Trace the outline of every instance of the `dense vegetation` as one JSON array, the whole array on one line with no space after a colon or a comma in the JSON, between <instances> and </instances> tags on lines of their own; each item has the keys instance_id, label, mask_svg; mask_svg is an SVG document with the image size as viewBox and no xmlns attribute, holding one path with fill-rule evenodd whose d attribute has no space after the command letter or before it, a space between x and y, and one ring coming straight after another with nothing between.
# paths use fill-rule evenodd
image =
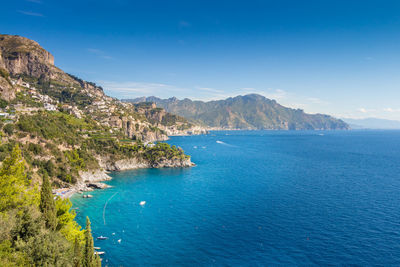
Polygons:
<instances>
[{"instance_id":1,"label":"dense vegetation","mask_svg":"<svg viewBox=\"0 0 400 267\"><path fill-rule=\"evenodd\" d=\"M55 186L63 186L75 183L78 179L80 171L86 171L100 168L97 157L107 157L110 162L133 157L140 159L147 160L152 164L163 159L183 159L187 157L182 150L164 143L159 143L154 146L146 146L142 142L129 139L120 131L114 130L111 134L109 128L101 125L87 117L79 119L71 115L60 112L39 111L30 115L21 114L15 123L7 123L3 125L1 131L4 141L0 146L0 162L12 151L15 144L19 145L29 168L28 176L37 180L44 175L48 175Z\"/></svg>"},{"instance_id":2,"label":"dense vegetation","mask_svg":"<svg viewBox=\"0 0 400 267\"><path fill-rule=\"evenodd\" d=\"M100 262L98 257L94 255L93 240L90 231L90 223L88 219L86 230L81 230L75 220L75 212L71 209L72 203L67 199L54 199L52 192L52 186L63 186L76 182L79 176L79 171L99 168L98 162L94 155L108 155L112 161L132 157L140 158L154 164L164 159L186 159L187 157L180 148L163 143L158 143L151 146L147 146L141 142L128 139L120 132L111 134L107 128L87 118L81 119L59 112L40 111L31 115L21 114L15 122L5 122L0 123L3 142L0 146L0 159L2 163L0 171L0 266L99 266ZM41 188L39 191L38 184L41 179Z\"/></svg>"},{"instance_id":3,"label":"dense vegetation","mask_svg":"<svg viewBox=\"0 0 400 267\"><path fill-rule=\"evenodd\" d=\"M93 252L93 240L91 235L89 222L86 230L81 230L79 225L74 220L75 214L71 209L71 204L69 200L58 199L54 200L47 175L43 176L42 191L39 193L37 188L28 177L25 170L25 162L19 147L15 146L10 156L5 159L0 170L0 266L101 266L100 259Z\"/></svg>"}]
</instances>

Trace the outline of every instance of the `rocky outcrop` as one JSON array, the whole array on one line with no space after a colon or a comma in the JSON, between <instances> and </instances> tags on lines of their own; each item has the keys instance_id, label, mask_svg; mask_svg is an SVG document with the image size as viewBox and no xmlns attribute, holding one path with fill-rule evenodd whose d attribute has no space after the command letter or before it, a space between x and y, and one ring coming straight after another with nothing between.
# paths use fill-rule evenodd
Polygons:
<instances>
[{"instance_id":1,"label":"rocky outcrop","mask_svg":"<svg viewBox=\"0 0 400 267\"><path fill-rule=\"evenodd\" d=\"M81 180L82 183L93 183L101 181L109 180L112 178L103 170L93 170L89 171L83 171L79 173Z\"/></svg>"},{"instance_id":2,"label":"rocky outcrop","mask_svg":"<svg viewBox=\"0 0 400 267\"><path fill-rule=\"evenodd\" d=\"M5 100L8 101L13 100L15 97L16 92L15 91L14 87L11 82L7 75L8 75L8 72L4 69L0 68L0 97Z\"/></svg>"},{"instance_id":3,"label":"rocky outcrop","mask_svg":"<svg viewBox=\"0 0 400 267\"><path fill-rule=\"evenodd\" d=\"M163 159L157 162L152 164L152 168L175 168L180 167L182 168L195 166L196 165L192 162L191 162L190 158L186 159Z\"/></svg>"},{"instance_id":4,"label":"rocky outcrop","mask_svg":"<svg viewBox=\"0 0 400 267\"><path fill-rule=\"evenodd\" d=\"M144 160L136 158L131 158L127 159L119 160L114 162L107 159L102 159L99 161L102 168L108 171L121 171L134 169L147 168L177 168L182 167L180 168L191 167L195 165L195 164L191 162L190 158L186 159L161 159L154 163Z\"/></svg>"},{"instance_id":5,"label":"rocky outcrop","mask_svg":"<svg viewBox=\"0 0 400 267\"><path fill-rule=\"evenodd\" d=\"M148 122L134 119L135 118L128 117L110 116L107 120L107 122L110 127L121 128L128 137L144 141L145 142L163 141L168 140L168 136L164 133L158 129L155 129L153 125Z\"/></svg>"},{"instance_id":6,"label":"rocky outcrop","mask_svg":"<svg viewBox=\"0 0 400 267\"><path fill-rule=\"evenodd\" d=\"M30 76L39 78L43 75L48 75L52 72L57 72L54 66L54 57L47 51L41 47L37 42L20 36L0 35L0 66L8 70L11 75L21 74L25 74Z\"/></svg>"},{"instance_id":7,"label":"rocky outcrop","mask_svg":"<svg viewBox=\"0 0 400 267\"><path fill-rule=\"evenodd\" d=\"M52 54L44 49L36 42L27 38L19 36L0 34L0 68L3 68L7 70L11 76L15 76L24 75L48 81L53 80L62 83L80 85L86 91L98 96L104 94L101 89L93 84L67 74L54 65L54 58Z\"/></svg>"}]
</instances>

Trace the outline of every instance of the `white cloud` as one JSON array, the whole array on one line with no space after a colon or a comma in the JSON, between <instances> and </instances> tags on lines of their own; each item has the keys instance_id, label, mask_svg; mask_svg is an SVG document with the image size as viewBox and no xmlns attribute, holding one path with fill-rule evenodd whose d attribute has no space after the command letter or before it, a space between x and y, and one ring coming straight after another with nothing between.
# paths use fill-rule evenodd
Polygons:
<instances>
[{"instance_id":1,"label":"white cloud","mask_svg":"<svg viewBox=\"0 0 400 267\"><path fill-rule=\"evenodd\" d=\"M220 94L224 92L221 90L216 89L212 88L204 87L196 87L197 90L199 90L207 92L215 93Z\"/></svg>"},{"instance_id":2,"label":"white cloud","mask_svg":"<svg viewBox=\"0 0 400 267\"><path fill-rule=\"evenodd\" d=\"M99 49L93 48L88 48L87 51L101 58L111 60L109 59L114 59L113 57L106 55L107 54L103 51Z\"/></svg>"},{"instance_id":3,"label":"white cloud","mask_svg":"<svg viewBox=\"0 0 400 267\"><path fill-rule=\"evenodd\" d=\"M388 107L389 108L384 108L383 111L393 113L400 112L400 108L396 108L396 109Z\"/></svg>"},{"instance_id":4,"label":"white cloud","mask_svg":"<svg viewBox=\"0 0 400 267\"><path fill-rule=\"evenodd\" d=\"M182 93L183 89L171 85L159 83L135 82L121 82L103 81L99 81L99 82L105 90L111 93L111 94L120 98L128 98L146 96L171 97L178 93Z\"/></svg>"},{"instance_id":5,"label":"white cloud","mask_svg":"<svg viewBox=\"0 0 400 267\"><path fill-rule=\"evenodd\" d=\"M364 108L359 108L358 111L363 113L367 113L368 111Z\"/></svg>"},{"instance_id":6,"label":"white cloud","mask_svg":"<svg viewBox=\"0 0 400 267\"><path fill-rule=\"evenodd\" d=\"M321 98L312 97L308 97L307 100L313 104L324 105L328 105L329 103L329 102L319 99Z\"/></svg>"},{"instance_id":7,"label":"white cloud","mask_svg":"<svg viewBox=\"0 0 400 267\"><path fill-rule=\"evenodd\" d=\"M16 11L18 12L25 15L37 17L44 17L43 14L29 11L25 11L20 10Z\"/></svg>"}]
</instances>

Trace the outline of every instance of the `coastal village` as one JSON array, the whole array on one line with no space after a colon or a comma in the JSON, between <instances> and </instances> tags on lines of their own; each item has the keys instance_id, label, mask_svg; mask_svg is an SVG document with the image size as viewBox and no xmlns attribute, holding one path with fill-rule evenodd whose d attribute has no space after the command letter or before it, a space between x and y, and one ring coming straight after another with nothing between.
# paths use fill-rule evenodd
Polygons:
<instances>
[{"instance_id":1,"label":"coastal village","mask_svg":"<svg viewBox=\"0 0 400 267\"><path fill-rule=\"evenodd\" d=\"M84 93L91 98L91 103L83 106L79 106L74 103L62 103L58 99L47 94L43 94L43 89L21 79L9 78L14 90L14 96L12 96L7 106L1 108L0 113L0 118L4 124L13 124L18 121L18 117L22 115L33 115L39 112L63 112L71 115L79 119L89 115L100 125L108 127L109 131L107 138L113 138L118 141L117 137L121 132L131 139L124 140L125 143L133 143L137 140L143 142L145 146L150 148L154 146L155 141L168 139L168 136L177 135L182 135L203 134L208 132L203 128L189 123L184 120L169 114L164 110L159 108L153 103L144 103L136 104L121 102L119 100L106 96L99 88L92 85L87 86ZM75 193L79 193L85 198L91 198L91 195L87 193L97 189L105 189L109 186L100 182L111 178L103 171L89 171L80 173L81 178L74 186L70 186L53 189L53 194L62 198L68 198ZM57 85L49 84L50 90L62 90L67 88ZM164 124L163 119L167 117L172 118L172 123ZM36 142L29 138L20 139L24 143ZM87 134L94 135L97 131L88 131ZM127 168L137 168L135 164ZM67 89L75 90L72 86ZM96 134L104 135L105 134L100 132Z\"/></svg>"}]
</instances>

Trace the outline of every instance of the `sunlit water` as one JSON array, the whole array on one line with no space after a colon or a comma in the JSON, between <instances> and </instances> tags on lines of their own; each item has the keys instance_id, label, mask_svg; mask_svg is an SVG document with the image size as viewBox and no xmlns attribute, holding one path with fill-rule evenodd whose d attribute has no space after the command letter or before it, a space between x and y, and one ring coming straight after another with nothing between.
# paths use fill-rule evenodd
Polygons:
<instances>
[{"instance_id":1,"label":"sunlit water","mask_svg":"<svg viewBox=\"0 0 400 267\"><path fill-rule=\"evenodd\" d=\"M236 132L214 132L209 136L173 137L169 142L182 147L197 165L193 168L183 169L146 169L122 172L112 174L113 180L108 182L113 188L93 192L94 198L84 200L79 194L73 197L74 206L78 208L78 221L84 226L85 215L90 217L94 236L108 236L108 240L95 240L95 245L107 253L103 257L103 265L116 266L148 265L195 266L324 265L400 265L400 131L287 132L279 131L240 131ZM147 201L144 206L139 205L141 201Z\"/></svg>"}]
</instances>

